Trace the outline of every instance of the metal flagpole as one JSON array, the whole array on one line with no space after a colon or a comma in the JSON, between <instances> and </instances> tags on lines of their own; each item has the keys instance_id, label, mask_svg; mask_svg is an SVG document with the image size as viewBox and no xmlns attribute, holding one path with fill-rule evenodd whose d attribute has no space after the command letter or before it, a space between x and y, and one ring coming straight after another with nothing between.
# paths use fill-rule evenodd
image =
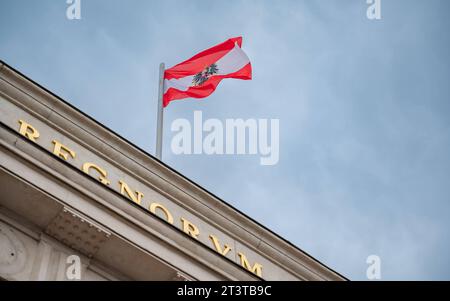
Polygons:
<instances>
[{"instance_id":1,"label":"metal flagpole","mask_svg":"<svg viewBox=\"0 0 450 301\"><path fill-rule=\"evenodd\" d=\"M164 78L165 64L161 62L159 70L159 81L158 102L157 123L157 130L156 151L156 157L160 160L162 160L162 149L163 127L163 104L164 82Z\"/></svg>"}]
</instances>

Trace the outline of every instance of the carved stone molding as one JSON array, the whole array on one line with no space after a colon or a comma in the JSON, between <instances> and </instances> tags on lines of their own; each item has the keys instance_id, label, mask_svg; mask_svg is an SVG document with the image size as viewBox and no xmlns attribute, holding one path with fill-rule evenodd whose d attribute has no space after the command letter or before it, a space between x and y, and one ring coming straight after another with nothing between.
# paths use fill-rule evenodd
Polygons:
<instances>
[{"instance_id":1,"label":"carved stone molding","mask_svg":"<svg viewBox=\"0 0 450 301\"><path fill-rule=\"evenodd\" d=\"M25 267L27 256L27 252L26 248L23 243L10 227L5 224L0 222L0 274L4 275L8 274L10 275L15 274L19 272Z\"/></svg>"}]
</instances>

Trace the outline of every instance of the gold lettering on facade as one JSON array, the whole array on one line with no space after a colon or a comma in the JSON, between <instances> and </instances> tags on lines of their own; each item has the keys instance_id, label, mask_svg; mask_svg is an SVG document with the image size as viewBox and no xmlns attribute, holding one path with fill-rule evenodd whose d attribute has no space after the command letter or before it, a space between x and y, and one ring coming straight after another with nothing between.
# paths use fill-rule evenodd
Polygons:
<instances>
[{"instance_id":1,"label":"gold lettering on facade","mask_svg":"<svg viewBox=\"0 0 450 301\"><path fill-rule=\"evenodd\" d=\"M187 220L185 218L181 217L182 224L182 228L185 233L195 238L196 239L198 239L199 231L199 229L193 224Z\"/></svg>"},{"instance_id":2,"label":"gold lettering on facade","mask_svg":"<svg viewBox=\"0 0 450 301\"><path fill-rule=\"evenodd\" d=\"M20 125L19 132L22 135L34 142L38 139L40 135L38 131L32 126L28 123L22 120L19 120Z\"/></svg>"},{"instance_id":3,"label":"gold lettering on facade","mask_svg":"<svg viewBox=\"0 0 450 301\"><path fill-rule=\"evenodd\" d=\"M232 249L226 244L225 243L223 250L220 244L217 237L211 234L209 237L213 243L215 248L218 253L224 256L226 256L226 254Z\"/></svg>"},{"instance_id":4,"label":"gold lettering on facade","mask_svg":"<svg viewBox=\"0 0 450 301\"><path fill-rule=\"evenodd\" d=\"M242 266L251 272L259 276L260 277L262 277L262 265L258 263L255 263L252 268L248 260L244 254L240 252L238 252L238 256L240 257L240 261L241 265Z\"/></svg>"},{"instance_id":5,"label":"gold lettering on facade","mask_svg":"<svg viewBox=\"0 0 450 301\"><path fill-rule=\"evenodd\" d=\"M173 224L174 220L173 217L167 208L166 208L162 205L158 203L151 203L149 209L152 214L156 215L156 209L160 209L164 214L166 217L166 219L165 219L169 224Z\"/></svg>"},{"instance_id":6,"label":"gold lettering on facade","mask_svg":"<svg viewBox=\"0 0 450 301\"><path fill-rule=\"evenodd\" d=\"M126 183L121 180L119 180L120 189L120 193L123 195L125 195L124 191L132 201L140 205L141 204L141 200L144 195L144 194L138 191L135 191L135 194L134 194Z\"/></svg>"},{"instance_id":7,"label":"gold lettering on facade","mask_svg":"<svg viewBox=\"0 0 450 301\"><path fill-rule=\"evenodd\" d=\"M110 182L107 178L107 174L105 170L104 170L94 163L87 162L85 163L84 163L82 167L82 171L87 174L89 174L90 169L93 169L97 171L100 175L98 178L98 180L102 183L109 186Z\"/></svg>"},{"instance_id":8,"label":"gold lettering on facade","mask_svg":"<svg viewBox=\"0 0 450 301\"><path fill-rule=\"evenodd\" d=\"M87 162L82 165L82 171L89 175L92 168L99 174L98 180L103 184L108 186L111 182L107 178L107 172L94 163ZM119 181L120 189L120 193L139 205L140 205L144 194L138 191L133 192L127 184L121 180ZM39 138L40 134L32 125L22 120L19 120L20 126L19 133L34 142ZM69 155L74 159L76 155L74 151L70 149L56 140L51 141L54 145L53 154L67 161L69 156ZM240 265L244 268L262 278L262 270L263 266L257 262L252 266L245 255L239 251L237 254L240 259ZM156 215L156 211L159 210L167 217L164 220L168 223L173 225L174 219L169 210L164 205L154 202L150 204L148 209L152 214ZM198 227L186 219L181 216L182 229L186 234L196 239L198 239L200 232ZM216 251L225 257L232 249L225 243L222 248L217 237L211 234L210 233L209 237L213 244Z\"/></svg>"},{"instance_id":9,"label":"gold lettering on facade","mask_svg":"<svg viewBox=\"0 0 450 301\"><path fill-rule=\"evenodd\" d=\"M75 158L76 154L75 152L70 149L66 146L62 144L58 141L57 140L53 140L52 142L54 145L53 154L67 161L69 155L73 158Z\"/></svg>"}]
</instances>

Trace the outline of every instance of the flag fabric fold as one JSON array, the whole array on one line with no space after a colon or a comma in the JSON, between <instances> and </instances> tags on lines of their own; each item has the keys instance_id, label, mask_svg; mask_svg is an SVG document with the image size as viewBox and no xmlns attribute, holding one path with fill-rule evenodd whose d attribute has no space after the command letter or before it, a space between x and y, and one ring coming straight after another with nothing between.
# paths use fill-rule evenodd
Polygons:
<instances>
[{"instance_id":1,"label":"flag fabric fold","mask_svg":"<svg viewBox=\"0 0 450 301\"><path fill-rule=\"evenodd\" d=\"M222 79L229 78L248 80L252 79L252 67L249 59L241 48L242 42L242 37L236 37L201 52L189 59L166 70L165 69L164 78L163 105L165 108L171 101L190 97L195 98L203 98L209 96L216 88Z\"/></svg>"}]
</instances>

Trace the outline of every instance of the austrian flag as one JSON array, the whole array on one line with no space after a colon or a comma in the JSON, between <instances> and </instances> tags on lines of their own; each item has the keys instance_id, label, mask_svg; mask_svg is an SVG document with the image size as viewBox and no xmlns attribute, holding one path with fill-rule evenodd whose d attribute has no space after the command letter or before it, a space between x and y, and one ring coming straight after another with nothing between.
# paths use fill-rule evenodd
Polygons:
<instances>
[{"instance_id":1,"label":"austrian flag","mask_svg":"<svg viewBox=\"0 0 450 301\"><path fill-rule=\"evenodd\" d=\"M242 37L236 37L228 40L220 44L208 49L181 63L169 69L165 70L164 77L163 106L165 107L173 100L181 99L189 97L198 98L203 98L209 96L216 88L222 79L227 78L233 78L247 80L252 79L252 70L250 62L247 56L241 48L242 42Z\"/></svg>"}]
</instances>

